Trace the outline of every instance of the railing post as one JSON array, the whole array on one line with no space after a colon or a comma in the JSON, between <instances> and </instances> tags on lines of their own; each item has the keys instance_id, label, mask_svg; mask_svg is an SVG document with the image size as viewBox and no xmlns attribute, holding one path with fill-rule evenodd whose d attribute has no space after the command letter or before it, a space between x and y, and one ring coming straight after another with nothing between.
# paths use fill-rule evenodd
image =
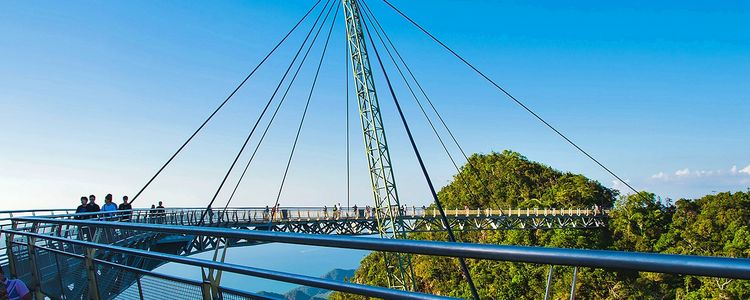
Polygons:
<instances>
[{"instance_id":1,"label":"railing post","mask_svg":"<svg viewBox=\"0 0 750 300\"><path fill-rule=\"evenodd\" d=\"M14 235L6 233L5 237L6 239L6 249L9 265L9 272L12 277L18 277L15 259L13 251L12 251ZM11 229L17 230L17 221L12 221ZM12 213L9 214L12 216Z\"/></svg>"},{"instance_id":2,"label":"railing post","mask_svg":"<svg viewBox=\"0 0 750 300\"><path fill-rule=\"evenodd\" d=\"M93 261L95 252L97 250L90 248L85 248L84 254L85 256L85 263L87 274L88 284L89 288L88 293L89 299L96 300L100 299L100 296L98 288L97 279L97 275L96 268Z\"/></svg>"},{"instance_id":3,"label":"railing post","mask_svg":"<svg viewBox=\"0 0 750 300\"><path fill-rule=\"evenodd\" d=\"M571 287L571 291L570 300L574 300L575 298L576 283L578 270L578 266L574 267L572 282Z\"/></svg>"},{"instance_id":4,"label":"railing post","mask_svg":"<svg viewBox=\"0 0 750 300\"><path fill-rule=\"evenodd\" d=\"M144 300L143 289L142 290L141 277L137 275L136 280L138 290L139 298L140 300Z\"/></svg>"},{"instance_id":5,"label":"railing post","mask_svg":"<svg viewBox=\"0 0 750 300\"><path fill-rule=\"evenodd\" d=\"M550 267L547 278L547 282L546 284L544 300L549 300L551 289L552 276L553 274L554 269L554 265L550 265Z\"/></svg>"},{"instance_id":6,"label":"railing post","mask_svg":"<svg viewBox=\"0 0 750 300\"><path fill-rule=\"evenodd\" d=\"M41 278L39 275L39 271L37 263L36 251L35 242L36 238L27 235L27 247L29 264L32 280L30 287L31 292L34 294L36 299L44 299L44 296L41 291ZM37 233L38 223L33 223L31 227L30 232Z\"/></svg>"},{"instance_id":7,"label":"railing post","mask_svg":"<svg viewBox=\"0 0 750 300\"><path fill-rule=\"evenodd\" d=\"M212 300L211 285L212 284L208 281L203 281L203 283L201 285L202 296L204 300Z\"/></svg>"}]
</instances>

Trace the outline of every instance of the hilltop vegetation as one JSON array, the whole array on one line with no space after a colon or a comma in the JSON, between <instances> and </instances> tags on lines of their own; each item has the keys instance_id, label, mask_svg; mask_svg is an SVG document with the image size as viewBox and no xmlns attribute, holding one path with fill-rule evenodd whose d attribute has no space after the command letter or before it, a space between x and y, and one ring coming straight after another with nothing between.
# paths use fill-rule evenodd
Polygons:
<instances>
[{"instance_id":1,"label":"hilltop vegetation","mask_svg":"<svg viewBox=\"0 0 750 300\"><path fill-rule=\"evenodd\" d=\"M694 200L681 199L673 203L665 204L650 193L642 192L636 195L618 196L617 192L581 175L562 172L545 165L530 161L517 152L506 151L484 155L473 155L452 182L438 193L445 207L451 208L476 207L504 208L513 207L527 208L542 207L590 207L594 204L612 209L607 229L592 229L522 230L457 233L457 239L465 242L571 248L601 249L737 257L750 257L750 194L741 192L710 195ZM577 281L577 299L750 299L750 282L746 281L638 272L580 268ZM543 298L548 266L535 264L468 260L468 265L482 299L538 299ZM428 293L466 298L472 297L461 274L456 259L435 257L414 256L412 260L418 289ZM364 258L352 281L385 286L386 278L381 254L376 252ZM571 267L556 267L553 284L554 299L568 299L573 271ZM417 233L409 235L411 239L448 240L445 233ZM329 299L363 299L357 296L334 293Z\"/></svg>"}]
</instances>

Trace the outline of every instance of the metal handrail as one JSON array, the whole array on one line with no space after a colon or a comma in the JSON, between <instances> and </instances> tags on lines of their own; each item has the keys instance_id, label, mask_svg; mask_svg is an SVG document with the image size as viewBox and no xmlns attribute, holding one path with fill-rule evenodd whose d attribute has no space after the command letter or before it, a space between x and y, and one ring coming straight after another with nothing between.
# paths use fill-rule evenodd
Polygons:
<instances>
[{"instance_id":1,"label":"metal handrail","mask_svg":"<svg viewBox=\"0 0 750 300\"><path fill-rule=\"evenodd\" d=\"M455 299L455 298L439 296L422 293L399 290L320 278L284 272L270 270L214 261L138 249L102 244L35 233L13 230L3 230L8 234L18 235L73 244L85 247L107 250L149 258L207 268L251 276L331 290L387 299L409 299L413 300L426 299Z\"/></svg>"},{"instance_id":2,"label":"metal handrail","mask_svg":"<svg viewBox=\"0 0 750 300\"><path fill-rule=\"evenodd\" d=\"M14 221L24 222L122 229L205 236L307 245L365 250L407 253L440 256L457 257L506 261L628 270L742 279L750 279L750 259L633 252L602 250L591 250L499 245L387 239L360 237L356 238L345 236L256 231L213 227L194 227L117 222L68 220L31 217L18 217ZM6 232L13 232L9 230L2 230Z\"/></svg>"},{"instance_id":3,"label":"metal handrail","mask_svg":"<svg viewBox=\"0 0 750 300\"><path fill-rule=\"evenodd\" d=\"M100 259L93 258L93 262L100 265L105 265L125 270L129 272L136 273L162 279L198 286L204 282L174 276L157 272L141 269L130 266L123 265ZM252 297L252 299L277 299L268 297L255 293L224 287L221 287L222 290L241 295L248 298ZM59 255L63 255L80 259L85 259L85 256L80 254L71 253L57 249L51 248L44 248L45 251L49 251Z\"/></svg>"},{"instance_id":4,"label":"metal handrail","mask_svg":"<svg viewBox=\"0 0 750 300\"><path fill-rule=\"evenodd\" d=\"M503 209L474 208L472 209L447 209L446 214L452 217L489 216L514 216L518 217L531 216L535 217L544 216L608 216L609 210L596 211L586 208L539 208L515 209L511 208ZM176 207L174 208L140 208L129 210L108 211L43 215L35 215L39 217L62 218L105 218L109 215L113 217L127 213L148 215L152 214L173 215L183 213L203 213L207 209L203 207ZM340 209L338 216L334 214L331 207L324 211L324 207L303 207L280 207L276 213L275 219L302 219L306 218L345 219L358 218L352 207ZM212 210L212 214L219 215L243 215L250 218L250 213L255 213L252 215L268 219L266 207L232 207L225 210L221 209ZM432 208L424 208L413 206L403 210L403 218L435 216L437 211ZM373 218L376 210L371 210L366 217ZM282 218L281 211L287 211L289 214L287 218ZM358 212L363 212L365 208L358 208ZM0 221L13 219L9 218L0 218ZM74 210L62 210L61 211L71 212ZM297 213L296 218L293 213ZM343 216L340 212L344 212Z\"/></svg>"}]
</instances>

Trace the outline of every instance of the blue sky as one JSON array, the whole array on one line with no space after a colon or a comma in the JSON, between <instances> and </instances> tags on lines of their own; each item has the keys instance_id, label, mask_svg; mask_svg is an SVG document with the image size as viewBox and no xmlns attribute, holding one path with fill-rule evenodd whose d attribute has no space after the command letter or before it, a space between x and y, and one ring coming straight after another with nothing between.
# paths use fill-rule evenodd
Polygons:
<instances>
[{"instance_id":1,"label":"blue sky","mask_svg":"<svg viewBox=\"0 0 750 300\"><path fill-rule=\"evenodd\" d=\"M504 1L482 2L437 1L392 1L637 188L668 197L696 197L715 191L746 190L750 185L750 149L748 115L750 108L750 5L747 1L610 3L594 1L573 3ZM0 189L4 209L74 206L80 195L97 194L133 195L184 140L314 2L310 1L268 1L242 2L129 1L125 2L39 2L5 1L0 4ZM583 174L611 187L622 188L614 179L462 65L378 1L368 1L468 153L513 150L558 169ZM169 207L203 205L209 199L305 33L299 30L134 204L142 207L163 199ZM316 205L346 202L345 153L344 46L343 23L339 17L281 201L281 205ZM233 204L253 206L273 203L321 48L316 45ZM379 74L375 74L402 202L420 205L429 201L427 189ZM436 185L446 185L455 172L406 91L397 83L397 89ZM358 121L353 105L349 115L351 125L352 203L369 204L371 198ZM218 202L223 203L228 195L221 193Z\"/></svg>"}]
</instances>

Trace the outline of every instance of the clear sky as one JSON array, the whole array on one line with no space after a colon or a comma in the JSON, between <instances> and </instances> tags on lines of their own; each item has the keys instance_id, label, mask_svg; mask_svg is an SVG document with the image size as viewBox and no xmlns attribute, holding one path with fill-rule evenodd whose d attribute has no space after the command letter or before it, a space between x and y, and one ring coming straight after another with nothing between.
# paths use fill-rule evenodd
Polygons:
<instances>
[{"instance_id":1,"label":"clear sky","mask_svg":"<svg viewBox=\"0 0 750 300\"><path fill-rule=\"evenodd\" d=\"M746 1L636 1L615 3L596 1L565 3L554 1L424 1L392 0L400 8L455 49L634 186L671 198L700 196L714 191L745 190L750 186L750 124L750 4ZM277 0L208 2L190 1L0 1L0 209L74 207L82 194L132 196L314 2ZM510 149L561 170L584 174L614 188L623 188L612 177L576 151L377 0L368 2L467 151L483 153ZM163 200L168 207L206 205L311 23L307 21L134 204L139 208ZM345 65L343 21L339 16L281 200L281 206L346 203L345 106ZM232 205L261 206L274 201L321 49L315 46ZM429 202L427 189L379 74L375 73L402 202L419 205ZM395 85L436 185L446 185L455 172L402 85ZM366 205L372 202L358 119L353 103L349 115L351 126L351 203ZM217 201L223 205L228 196L223 192ZM237 177L236 171L228 182L231 189Z\"/></svg>"}]
</instances>

